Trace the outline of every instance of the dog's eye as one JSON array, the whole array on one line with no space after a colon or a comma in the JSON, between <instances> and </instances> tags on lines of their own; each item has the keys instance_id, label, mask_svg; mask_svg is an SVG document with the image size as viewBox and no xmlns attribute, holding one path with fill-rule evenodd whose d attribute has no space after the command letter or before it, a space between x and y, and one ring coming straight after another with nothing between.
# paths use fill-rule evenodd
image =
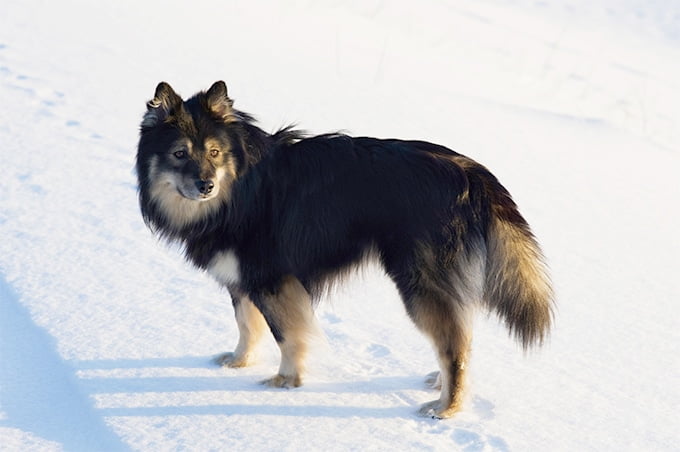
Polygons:
<instances>
[{"instance_id":1,"label":"dog's eye","mask_svg":"<svg viewBox=\"0 0 680 452\"><path fill-rule=\"evenodd\" d=\"M177 150L179 151L176 151L172 154L178 159L184 159L186 156L186 151L182 150Z\"/></svg>"},{"instance_id":2,"label":"dog's eye","mask_svg":"<svg viewBox=\"0 0 680 452\"><path fill-rule=\"evenodd\" d=\"M220 151L218 149L214 149L214 148L210 150L209 153L211 157L217 157L219 155Z\"/></svg>"}]
</instances>

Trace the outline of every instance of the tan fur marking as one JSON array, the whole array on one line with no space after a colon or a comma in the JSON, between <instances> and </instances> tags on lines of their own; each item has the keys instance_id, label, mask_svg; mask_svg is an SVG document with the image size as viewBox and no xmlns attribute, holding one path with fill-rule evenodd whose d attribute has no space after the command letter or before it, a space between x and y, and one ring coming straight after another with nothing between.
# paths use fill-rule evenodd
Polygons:
<instances>
[{"instance_id":1,"label":"tan fur marking","mask_svg":"<svg viewBox=\"0 0 680 452\"><path fill-rule=\"evenodd\" d=\"M213 149L216 149L225 154L225 165L224 163L225 174L229 175L231 179L232 178L236 178L237 175L236 168L232 153L224 147L221 141L215 138L210 137L205 139L204 144L204 149L208 152Z\"/></svg>"},{"instance_id":2,"label":"tan fur marking","mask_svg":"<svg viewBox=\"0 0 680 452\"><path fill-rule=\"evenodd\" d=\"M418 288L416 297L406 303L413 321L432 343L436 352L441 372L430 375L429 384L438 386L441 390L439 399L423 405L419 411L422 416L444 418L450 417L461 409L464 396L465 374L472 334L472 315L474 307L481 302L483 291L485 254L482 244L469 253L460 250L452 256L442 256L428 244L424 243L419 247L417 280L413 281Z\"/></svg>"},{"instance_id":3,"label":"tan fur marking","mask_svg":"<svg viewBox=\"0 0 680 452\"><path fill-rule=\"evenodd\" d=\"M454 301L442 299L435 295L424 295L413 301L412 316L416 324L432 342L436 352L440 366L440 375L441 391L440 398L421 407L420 414L426 416L440 418L450 417L456 412L460 410L464 396L465 372L471 340L471 310Z\"/></svg>"},{"instance_id":4,"label":"tan fur marking","mask_svg":"<svg viewBox=\"0 0 680 452\"><path fill-rule=\"evenodd\" d=\"M553 295L549 277L542 259L541 251L535 241L520 230L497 218L492 221L488 242L490 263L487 275L485 301L490 308L495 309L505 321L510 330L522 344L526 348L533 343L541 343L549 331L552 320L552 309L551 302Z\"/></svg>"},{"instance_id":5,"label":"tan fur marking","mask_svg":"<svg viewBox=\"0 0 680 452\"><path fill-rule=\"evenodd\" d=\"M297 387L301 385L304 368L304 362L308 351L310 339L319 332L313 312L310 295L296 278L289 276L283 282L277 293L268 296L266 302L271 314L275 319L282 332L284 339L279 345L281 352L281 361L278 374L273 377L262 382L266 385L276 387Z\"/></svg>"},{"instance_id":6,"label":"tan fur marking","mask_svg":"<svg viewBox=\"0 0 680 452\"><path fill-rule=\"evenodd\" d=\"M180 228L206 217L218 209L223 201L228 198L229 188L223 181L226 169L221 167L216 170L216 188L220 193L213 198L205 201L194 200L187 198L180 193L179 188L183 183L181 176L178 172L171 170L160 170L158 162L158 157L154 156L150 158L149 174L152 184L149 191L152 202L156 203L165 216L167 221L175 227Z\"/></svg>"},{"instance_id":7,"label":"tan fur marking","mask_svg":"<svg viewBox=\"0 0 680 452\"><path fill-rule=\"evenodd\" d=\"M236 306L236 319L239 330L239 339L238 344L234 352L228 352L218 356L215 360L218 364L229 367L235 368L248 366L254 363L256 359L256 347L268 328L264 318L260 312L254 305L248 297L242 297Z\"/></svg>"},{"instance_id":8,"label":"tan fur marking","mask_svg":"<svg viewBox=\"0 0 680 452\"><path fill-rule=\"evenodd\" d=\"M461 250L450 256L442 256L440 251L433 249L430 243L421 243L419 247L417 264L419 269L417 285L426 288L428 292L435 293L444 298L451 298L458 301L462 304L468 305L481 303L484 289L485 261L485 249L481 243L469 253ZM461 270L455 273L451 268Z\"/></svg>"}]
</instances>

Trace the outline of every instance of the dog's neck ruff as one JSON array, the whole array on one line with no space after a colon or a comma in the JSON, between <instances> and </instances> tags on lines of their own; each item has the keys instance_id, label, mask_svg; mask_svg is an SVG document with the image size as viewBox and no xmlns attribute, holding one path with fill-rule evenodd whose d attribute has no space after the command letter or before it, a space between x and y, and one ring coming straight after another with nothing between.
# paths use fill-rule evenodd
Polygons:
<instances>
[{"instance_id":1,"label":"dog's neck ruff","mask_svg":"<svg viewBox=\"0 0 680 452\"><path fill-rule=\"evenodd\" d=\"M182 231L194 229L207 222L210 217L220 208L220 201L215 199L202 202L188 199L178 194L152 201L155 210L163 219L154 218L152 221L156 229L163 232L167 231L174 235Z\"/></svg>"},{"instance_id":2,"label":"dog's neck ruff","mask_svg":"<svg viewBox=\"0 0 680 452\"><path fill-rule=\"evenodd\" d=\"M191 200L184 197L175 190L161 189L157 185L151 188L146 195L148 202L142 212L147 224L154 233L165 239L183 241L196 234L207 232L211 225L215 226L215 222L210 220L223 208L224 200L218 197L204 201Z\"/></svg>"}]
</instances>

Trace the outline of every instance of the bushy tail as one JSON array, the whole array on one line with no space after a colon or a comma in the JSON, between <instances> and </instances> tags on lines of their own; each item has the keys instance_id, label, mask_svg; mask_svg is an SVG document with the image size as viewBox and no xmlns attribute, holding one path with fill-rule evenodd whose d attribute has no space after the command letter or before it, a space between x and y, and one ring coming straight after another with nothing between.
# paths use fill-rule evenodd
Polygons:
<instances>
[{"instance_id":1,"label":"bushy tail","mask_svg":"<svg viewBox=\"0 0 680 452\"><path fill-rule=\"evenodd\" d=\"M521 216L515 203L509 193L485 167L464 156L458 156L452 160L465 170L469 181L471 205L476 206L486 225L486 260L483 293L483 302L490 311L494 311L505 323L510 333L521 343L525 350L533 344L541 344L548 335L553 319L554 295L542 253L525 219Z\"/></svg>"},{"instance_id":2,"label":"bushy tail","mask_svg":"<svg viewBox=\"0 0 680 452\"><path fill-rule=\"evenodd\" d=\"M500 206L496 204L492 207L492 215L487 236L487 267L485 283L484 300L488 307L501 317L510 331L526 350L531 344L542 343L549 331L552 323L553 292L541 251L527 224L517 211L511 200L512 205Z\"/></svg>"},{"instance_id":3,"label":"bushy tail","mask_svg":"<svg viewBox=\"0 0 680 452\"><path fill-rule=\"evenodd\" d=\"M465 158L456 162L466 169L473 193L479 193L478 203L487 213L486 251L487 250L483 301L489 310L496 312L508 328L525 349L534 344L541 344L548 335L553 319L553 291L541 251L527 223L520 213L509 193L489 171L481 165Z\"/></svg>"}]
</instances>

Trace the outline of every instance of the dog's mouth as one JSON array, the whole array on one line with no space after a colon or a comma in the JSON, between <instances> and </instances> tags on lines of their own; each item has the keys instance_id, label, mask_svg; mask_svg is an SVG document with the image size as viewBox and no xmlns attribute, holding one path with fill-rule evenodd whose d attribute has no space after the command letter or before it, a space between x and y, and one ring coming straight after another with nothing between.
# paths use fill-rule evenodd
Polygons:
<instances>
[{"instance_id":1,"label":"dog's mouth","mask_svg":"<svg viewBox=\"0 0 680 452\"><path fill-rule=\"evenodd\" d=\"M177 193L184 198L193 201L203 202L208 201L216 197L219 190L219 186L215 181L209 180L197 180L190 184L177 184Z\"/></svg>"},{"instance_id":2,"label":"dog's mouth","mask_svg":"<svg viewBox=\"0 0 680 452\"><path fill-rule=\"evenodd\" d=\"M199 190L192 189L188 189L178 186L177 191L180 196L188 200L200 202L205 202L211 200L217 196L218 191L214 189L208 192L202 192Z\"/></svg>"}]
</instances>

